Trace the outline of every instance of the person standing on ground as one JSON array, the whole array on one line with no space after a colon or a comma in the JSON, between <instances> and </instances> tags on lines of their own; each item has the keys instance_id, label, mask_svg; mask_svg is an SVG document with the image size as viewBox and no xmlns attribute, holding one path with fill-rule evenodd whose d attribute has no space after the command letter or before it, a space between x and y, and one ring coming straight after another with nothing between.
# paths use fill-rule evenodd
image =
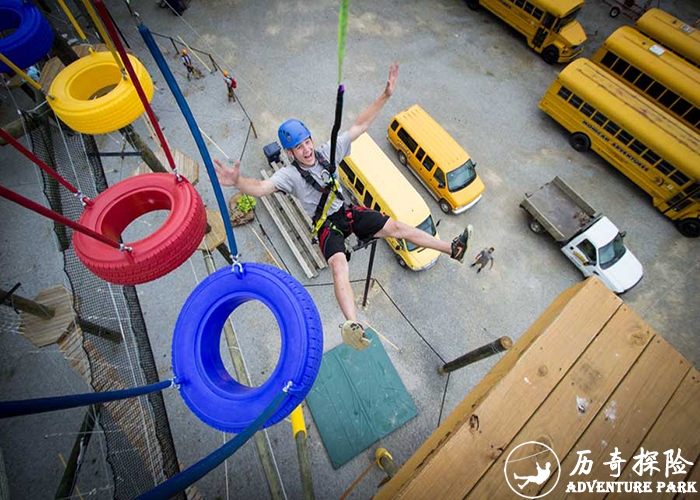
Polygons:
<instances>
[{"instance_id":1,"label":"person standing on ground","mask_svg":"<svg viewBox=\"0 0 700 500\"><path fill-rule=\"evenodd\" d=\"M469 267L474 267L477 263L480 264L477 274L481 272L481 270L488 264L489 260L491 264L489 270L493 268L494 262L493 253L495 249L491 247L487 249L483 249L476 257L474 262Z\"/></svg>"},{"instance_id":2,"label":"person standing on ground","mask_svg":"<svg viewBox=\"0 0 700 500\"><path fill-rule=\"evenodd\" d=\"M228 71L224 71L223 74L224 80L226 84L227 88L228 98L229 102L235 102L235 95L233 91L237 86L235 79L231 76L230 76Z\"/></svg>"},{"instance_id":3,"label":"person standing on ground","mask_svg":"<svg viewBox=\"0 0 700 500\"><path fill-rule=\"evenodd\" d=\"M186 49L182 49L182 52L181 59L183 63L187 70L187 79L190 80L190 76L194 71L194 69L192 61L189 55L188 54Z\"/></svg>"},{"instance_id":4,"label":"person standing on ground","mask_svg":"<svg viewBox=\"0 0 700 500\"><path fill-rule=\"evenodd\" d=\"M335 199L328 209L327 218L318 232L319 246L332 271L335 296L346 321L340 328L344 342L360 350L368 346L370 342L365 335L364 328L357 320L355 300L350 281L348 260L345 251L345 239L354 232L360 241L375 238L390 238L404 239L420 247L431 248L442 252L461 263L464 258L472 232L471 224L450 243L439 239L423 231L391 218L382 213L360 206L343 204L342 195ZM293 161L276 172L267 181L240 176L240 164L237 160L232 168L225 167L219 160L215 160L217 175L222 185L237 187L242 193L254 196L264 196L279 191L292 195L300 200L306 212L315 219L323 189L329 179L330 157L330 142L326 142L317 151L310 132L301 121L290 118L279 127L278 137L282 146ZM381 95L362 112L348 130L338 136L335 157L339 160L350 154L351 143L369 128L395 90L399 66L392 63L386 85Z\"/></svg>"}]
</instances>

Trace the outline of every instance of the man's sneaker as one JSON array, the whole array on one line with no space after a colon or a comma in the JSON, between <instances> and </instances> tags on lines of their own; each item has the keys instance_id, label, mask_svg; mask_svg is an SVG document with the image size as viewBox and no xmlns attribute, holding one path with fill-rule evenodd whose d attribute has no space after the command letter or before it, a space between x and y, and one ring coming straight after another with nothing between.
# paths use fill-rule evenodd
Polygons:
<instances>
[{"instance_id":1,"label":"man's sneaker","mask_svg":"<svg viewBox=\"0 0 700 500\"><path fill-rule=\"evenodd\" d=\"M341 325L341 335L344 343L359 351L365 349L370 345L371 341L365 337L364 327L359 322L347 321Z\"/></svg>"},{"instance_id":2,"label":"man's sneaker","mask_svg":"<svg viewBox=\"0 0 700 500\"><path fill-rule=\"evenodd\" d=\"M459 261L460 263L463 262L468 247L468 243L469 239L471 239L473 231L473 227L468 224L464 231L457 237L452 241L452 245L451 258Z\"/></svg>"}]
</instances>

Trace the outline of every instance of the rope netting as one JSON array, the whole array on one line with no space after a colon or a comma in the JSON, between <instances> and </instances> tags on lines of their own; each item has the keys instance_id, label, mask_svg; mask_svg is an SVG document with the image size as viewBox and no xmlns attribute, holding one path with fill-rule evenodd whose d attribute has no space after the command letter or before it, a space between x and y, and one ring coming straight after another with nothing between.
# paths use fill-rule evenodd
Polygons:
<instances>
[{"instance_id":1,"label":"rope netting","mask_svg":"<svg viewBox=\"0 0 700 500\"><path fill-rule=\"evenodd\" d=\"M54 227L64 259L64 269L70 283L73 300L78 317L89 321L99 327L100 335L83 332L83 347L90 363L92 388L97 392L120 390L153 384L159 381L156 366L136 290L133 286L119 286L105 282L86 269L71 248L72 229L55 223ZM134 498L177 474L179 470L176 454L162 394L159 392L136 398L102 404L99 422L106 441L106 459L113 474L113 497L119 499ZM66 128L42 120L30 134L33 152L86 196L92 199L108 187L93 136L70 133ZM52 210L76 221L84 210L79 200L52 177L42 171L44 191ZM32 120L32 115L25 115L25 119Z\"/></svg>"}]
</instances>

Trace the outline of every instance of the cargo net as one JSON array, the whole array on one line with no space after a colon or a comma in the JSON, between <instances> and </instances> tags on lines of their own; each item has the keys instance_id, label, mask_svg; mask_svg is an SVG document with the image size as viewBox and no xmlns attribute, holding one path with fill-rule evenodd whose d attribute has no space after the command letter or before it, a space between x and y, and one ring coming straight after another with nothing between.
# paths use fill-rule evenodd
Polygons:
<instances>
[{"instance_id":1,"label":"cargo net","mask_svg":"<svg viewBox=\"0 0 700 500\"><path fill-rule=\"evenodd\" d=\"M80 328L71 333L79 349L71 349L70 362L88 381L96 392L126 389L158 382L158 376L139 301L134 287L110 284L92 274L78 259L71 245L72 230L60 224L53 224L64 259L64 269L69 281ZM150 395L102 404L98 420L106 442L106 459L113 475L114 499L131 499L151 489L179 472L177 459L162 394L158 392ZM65 125L25 114L34 153L91 200L108 187L94 137L71 132ZM71 193L42 171L45 194L53 210L77 222L83 210L79 200Z\"/></svg>"}]
</instances>

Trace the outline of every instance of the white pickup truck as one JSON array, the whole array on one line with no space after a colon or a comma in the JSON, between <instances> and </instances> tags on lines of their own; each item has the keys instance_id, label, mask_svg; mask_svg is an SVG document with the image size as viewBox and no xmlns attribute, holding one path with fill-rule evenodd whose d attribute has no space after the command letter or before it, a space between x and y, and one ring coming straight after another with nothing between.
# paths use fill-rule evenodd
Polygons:
<instances>
[{"instance_id":1,"label":"white pickup truck","mask_svg":"<svg viewBox=\"0 0 700 500\"><path fill-rule=\"evenodd\" d=\"M560 245L562 251L586 277L595 275L609 288L614 292L620 294L632 288L642 279L643 271L641 263L625 245L623 239L626 233L620 233L617 227L606 217L600 214L558 176L531 194L527 194L520 206L531 215L529 226L534 233L548 232Z\"/></svg>"}]
</instances>

